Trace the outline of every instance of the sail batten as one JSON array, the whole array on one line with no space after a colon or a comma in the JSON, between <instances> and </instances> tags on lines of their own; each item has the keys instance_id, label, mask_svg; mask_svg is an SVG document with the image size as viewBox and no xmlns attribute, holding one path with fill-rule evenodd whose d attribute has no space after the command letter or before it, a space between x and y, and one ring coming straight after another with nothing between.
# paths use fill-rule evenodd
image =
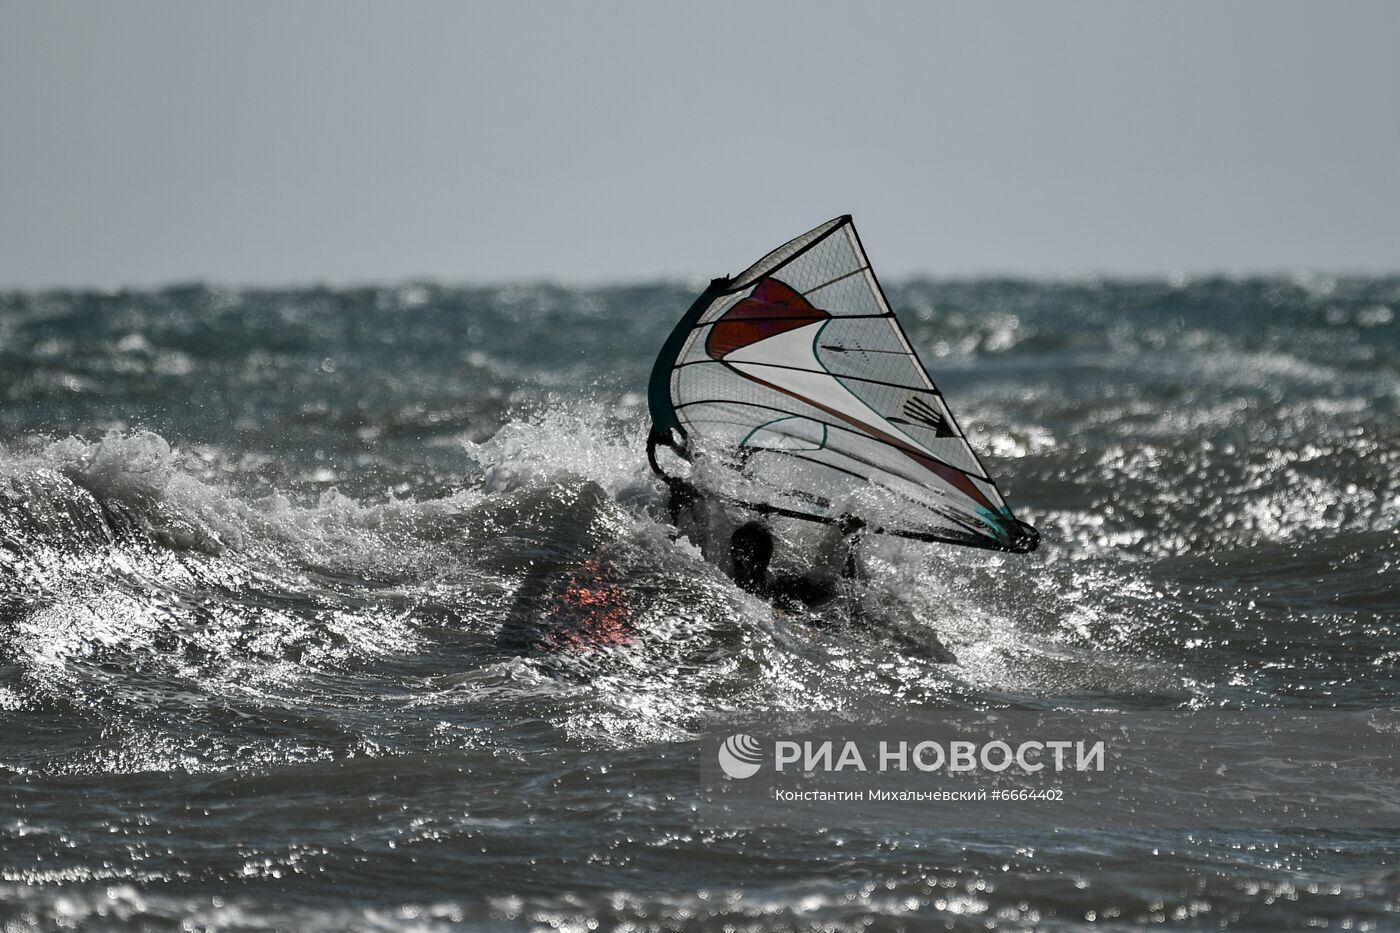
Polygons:
<instances>
[{"instance_id":1,"label":"sail batten","mask_svg":"<svg viewBox=\"0 0 1400 933\"><path fill-rule=\"evenodd\" d=\"M649 391L654 439L690 458L701 454L733 467L727 475L739 491L727 498L761 511L827 522L849 511L889 534L1011 551L1033 550L1039 536L1015 517L969 443L889 305L848 215L825 223L773 251L733 279L715 279L676 326L657 359Z\"/></svg>"}]
</instances>

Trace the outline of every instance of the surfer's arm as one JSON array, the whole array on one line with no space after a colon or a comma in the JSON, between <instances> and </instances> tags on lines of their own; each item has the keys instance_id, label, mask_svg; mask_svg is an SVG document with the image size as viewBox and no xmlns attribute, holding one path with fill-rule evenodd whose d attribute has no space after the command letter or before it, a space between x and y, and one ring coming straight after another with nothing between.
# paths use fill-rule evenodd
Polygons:
<instances>
[{"instance_id":1,"label":"surfer's arm","mask_svg":"<svg viewBox=\"0 0 1400 933\"><path fill-rule=\"evenodd\" d=\"M704 505L704 496L698 488L686 480L676 477L660 474L668 489L667 506L671 524L680 530L683 517L703 527L706 520Z\"/></svg>"},{"instance_id":2,"label":"surfer's arm","mask_svg":"<svg viewBox=\"0 0 1400 933\"><path fill-rule=\"evenodd\" d=\"M865 527L864 521L846 513L840 517L834 526L840 535L827 534L818 550L814 571L808 577L814 579L859 579L864 577L857 558L855 545Z\"/></svg>"},{"instance_id":3,"label":"surfer's arm","mask_svg":"<svg viewBox=\"0 0 1400 933\"><path fill-rule=\"evenodd\" d=\"M817 607L838 596L843 579L860 579L861 572L852 546L864 524L852 517L844 516L836 526L842 533L829 535L819 548L814 570L801 575L787 575L775 578L769 585L773 601L780 605L791 606L799 603L810 608Z\"/></svg>"},{"instance_id":4,"label":"surfer's arm","mask_svg":"<svg viewBox=\"0 0 1400 933\"><path fill-rule=\"evenodd\" d=\"M699 518L698 508L702 500L702 495L695 486L684 480L674 477L662 476L668 488L668 507L672 525L678 525L682 512L690 512L692 517Z\"/></svg>"},{"instance_id":5,"label":"surfer's arm","mask_svg":"<svg viewBox=\"0 0 1400 933\"><path fill-rule=\"evenodd\" d=\"M700 518L698 508L703 500L700 491L692 484L685 480L667 473L661 469L656 457L657 445L661 444L676 449L669 432L658 431L654 427L647 439L647 457L652 470L668 487L668 509L672 525L678 525L682 512L689 511L694 518Z\"/></svg>"}]
</instances>

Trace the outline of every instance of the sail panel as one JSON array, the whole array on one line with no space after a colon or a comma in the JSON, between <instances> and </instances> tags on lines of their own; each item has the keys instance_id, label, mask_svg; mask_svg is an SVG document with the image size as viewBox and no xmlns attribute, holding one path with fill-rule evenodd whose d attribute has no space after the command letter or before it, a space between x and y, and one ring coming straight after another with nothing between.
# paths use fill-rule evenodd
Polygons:
<instances>
[{"instance_id":1,"label":"sail panel","mask_svg":"<svg viewBox=\"0 0 1400 933\"><path fill-rule=\"evenodd\" d=\"M1035 531L1015 518L972 448L889 307L849 217L839 217L777 248L733 280L717 279L680 322L656 363L650 395L653 420L659 430L679 429L685 453L727 464L731 497L759 507L776 506L826 521L848 511L874 520L887 532L1008 550L1030 550L1036 543Z\"/></svg>"}]
</instances>

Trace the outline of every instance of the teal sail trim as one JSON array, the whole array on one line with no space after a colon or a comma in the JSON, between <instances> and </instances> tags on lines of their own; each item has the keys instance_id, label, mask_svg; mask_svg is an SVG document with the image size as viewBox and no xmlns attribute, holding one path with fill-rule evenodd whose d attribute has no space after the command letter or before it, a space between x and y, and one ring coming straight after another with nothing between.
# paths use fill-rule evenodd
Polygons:
<instances>
[{"instance_id":1,"label":"teal sail trim","mask_svg":"<svg viewBox=\"0 0 1400 933\"><path fill-rule=\"evenodd\" d=\"M749 431L739 443L740 449L749 446L749 441L760 432L776 424L786 421L799 420L810 420L797 416L784 416L759 424ZM820 450L826 446L828 438L828 426L820 422L815 422L822 428L822 439L815 447L807 448L797 448L801 450Z\"/></svg>"},{"instance_id":2,"label":"teal sail trim","mask_svg":"<svg viewBox=\"0 0 1400 933\"><path fill-rule=\"evenodd\" d=\"M728 289L731 280L727 276L712 280L709 286L693 303L670 333L655 361L648 385L648 402L652 425L652 434L661 442L673 447L683 444L686 433L677 416L673 405L670 388L671 373L679 355L698 320L716 299ZM672 438L672 432L678 434L679 438Z\"/></svg>"}]
</instances>

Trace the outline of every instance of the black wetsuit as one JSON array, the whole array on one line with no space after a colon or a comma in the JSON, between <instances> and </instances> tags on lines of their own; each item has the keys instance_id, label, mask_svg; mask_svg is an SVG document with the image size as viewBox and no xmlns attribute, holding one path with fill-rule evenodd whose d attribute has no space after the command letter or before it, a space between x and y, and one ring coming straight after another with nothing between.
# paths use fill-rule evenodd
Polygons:
<instances>
[{"instance_id":1,"label":"black wetsuit","mask_svg":"<svg viewBox=\"0 0 1400 933\"><path fill-rule=\"evenodd\" d=\"M761 581L736 581L744 590L770 602L778 608L789 611L798 611L817 607L830 601L838 594L839 586L837 580L809 575L787 575L767 576Z\"/></svg>"}]
</instances>

